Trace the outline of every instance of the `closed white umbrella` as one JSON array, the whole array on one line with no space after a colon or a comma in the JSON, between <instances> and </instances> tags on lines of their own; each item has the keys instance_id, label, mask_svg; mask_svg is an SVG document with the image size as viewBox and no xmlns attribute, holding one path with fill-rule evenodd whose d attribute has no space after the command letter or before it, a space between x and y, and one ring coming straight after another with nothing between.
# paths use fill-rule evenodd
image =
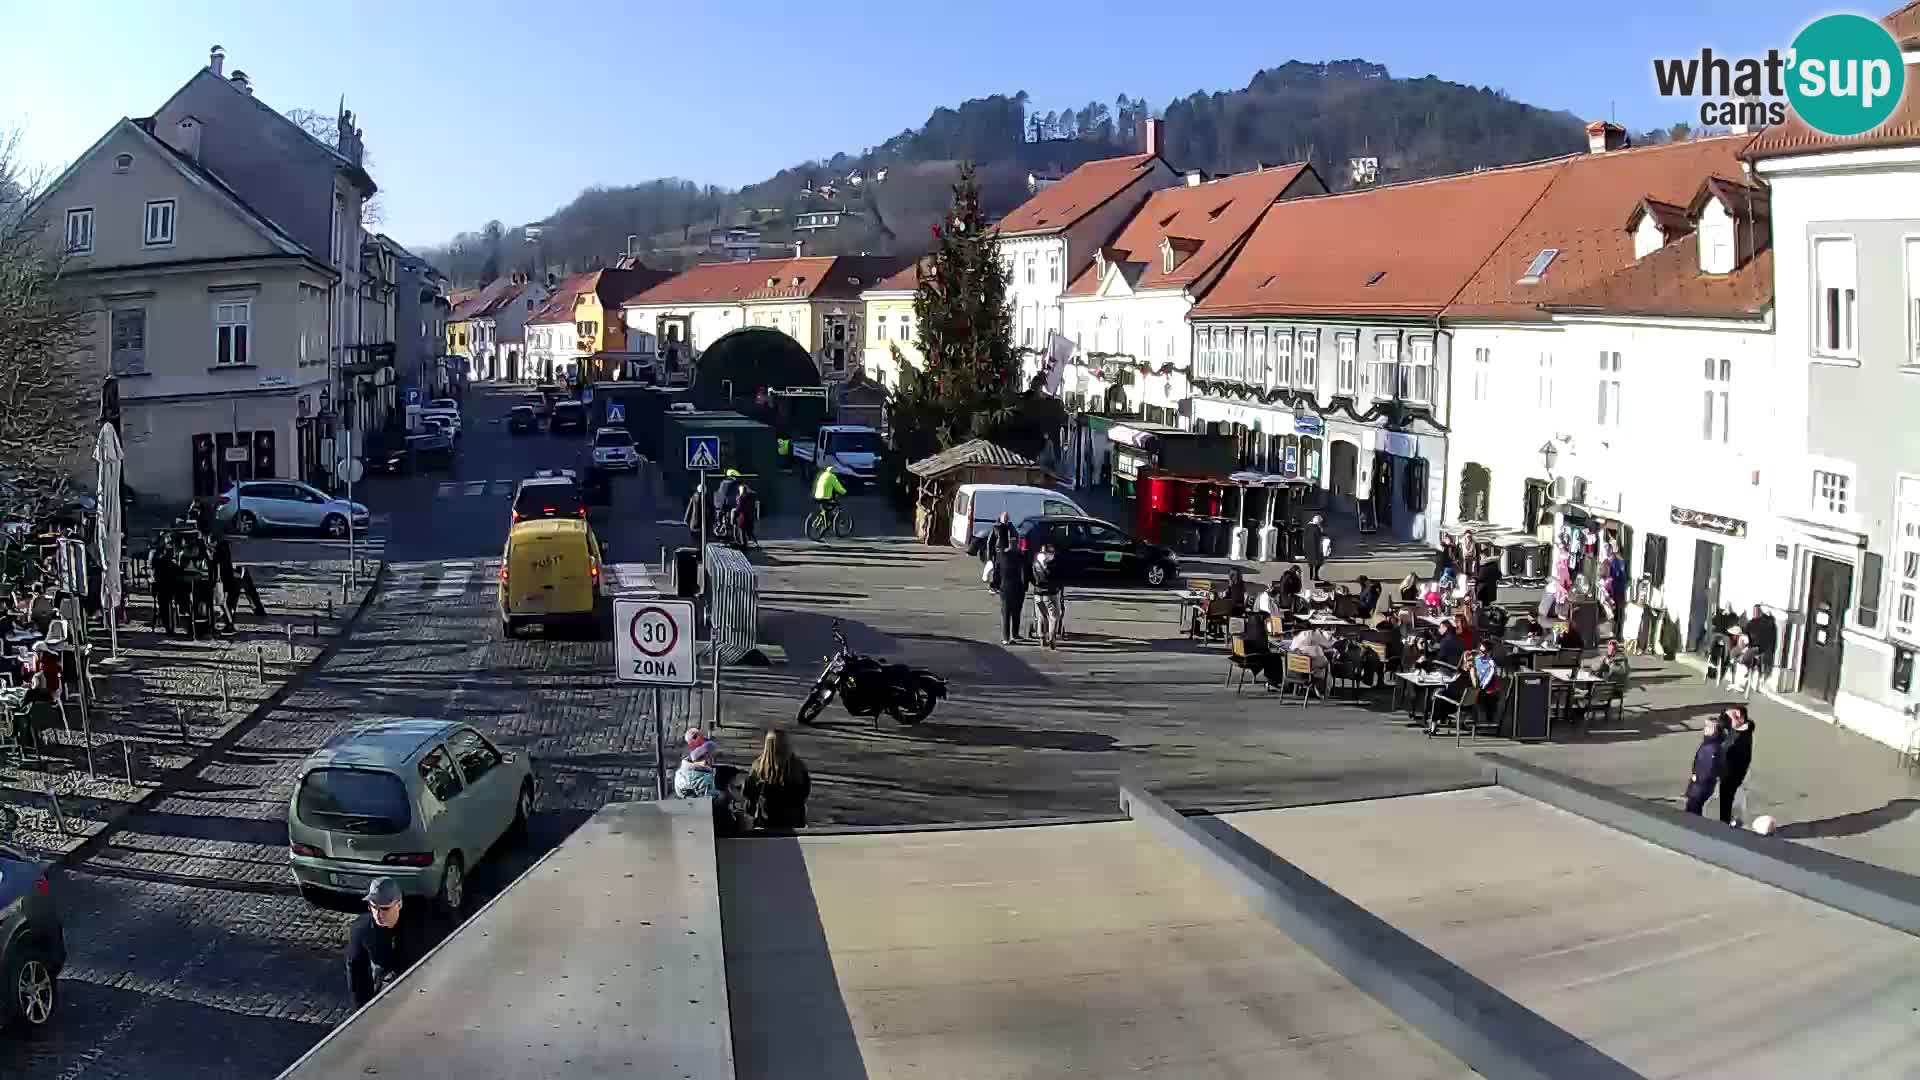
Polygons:
<instances>
[{"instance_id":1,"label":"closed white umbrella","mask_svg":"<svg viewBox=\"0 0 1920 1080\"><path fill-rule=\"evenodd\" d=\"M111 651L117 658L117 615L122 597L121 560L123 524L123 511L121 494L124 453L117 431L111 423L102 423L93 457L97 464L97 507L96 540L102 568L101 598L110 630Z\"/></svg>"}]
</instances>

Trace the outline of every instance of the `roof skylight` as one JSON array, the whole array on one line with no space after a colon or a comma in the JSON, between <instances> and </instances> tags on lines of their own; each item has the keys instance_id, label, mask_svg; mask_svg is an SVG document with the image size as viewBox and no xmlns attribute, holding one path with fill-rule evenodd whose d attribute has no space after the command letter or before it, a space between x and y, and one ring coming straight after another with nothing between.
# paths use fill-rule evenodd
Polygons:
<instances>
[{"instance_id":1,"label":"roof skylight","mask_svg":"<svg viewBox=\"0 0 1920 1080\"><path fill-rule=\"evenodd\" d=\"M1520 284L1537 284L1540 280L1559 252L1557 248L1544 248L1536 255L1519 281Z\"/></svg>"}]
</instances>

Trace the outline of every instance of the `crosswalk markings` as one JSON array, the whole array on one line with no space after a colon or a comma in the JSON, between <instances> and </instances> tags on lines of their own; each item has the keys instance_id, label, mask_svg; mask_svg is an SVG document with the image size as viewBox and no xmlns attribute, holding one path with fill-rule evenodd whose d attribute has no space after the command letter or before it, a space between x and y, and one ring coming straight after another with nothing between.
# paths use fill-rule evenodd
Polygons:
<instances>
[{"instance_id":1,"label":"crosswalk markings","mask_svg":"<svg viewBox=\"0 0 1920 1080\"><path fill-rule=\"evenodd\" d=\"M514 489L515 480L482 480L460 481L448 480L437 483L435 494L435 498L476 497L491 495L496 497L510 495Z\"/></svg>"},{"instance_id":2,"label":"crosswalk markings","mask_svg":"<svg viewBox=\"0 0 1920 1080\"><path fill-rule=\"evenodd\" d=\"M444 598L462 595L473 578L474 570L470 563L459 563L450 562L442 564L443 572L433 592L435 598Z\"/></svg>"},{"instance_id":3,"label":"crosswalk markings","mask_svg":"<svg viewBox=\"0 0 1920 1080\"><path fill-rule=\"evenodd\" d=\"M395 570L392 579L395 587L404 588L410 587L429 594L434 598L451 598L461 596L476 584L486 585L497 577L500 560L490 559L477 562L458 560L424 564Z\"/></svg>"}]
</instances>

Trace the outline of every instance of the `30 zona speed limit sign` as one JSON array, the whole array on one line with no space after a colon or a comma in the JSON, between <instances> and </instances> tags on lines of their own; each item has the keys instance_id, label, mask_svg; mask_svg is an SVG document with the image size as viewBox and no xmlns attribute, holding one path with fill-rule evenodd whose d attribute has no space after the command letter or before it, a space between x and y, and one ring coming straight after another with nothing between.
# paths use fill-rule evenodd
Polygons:
<instances>
[{"instance_id":1,"label":"30 zona speed limit sign","mask_svg":"<svg viewBox=\"0 0 1920 1080\"><path fill-rule=\"evenodd\" d=\"M621 599L614 600L614 634L616 649L616 676L619 680L662 686L694 686L697 680L694 658L695 620L693 604L688 601L647 598Z\"/></svg>"}]
</instances>

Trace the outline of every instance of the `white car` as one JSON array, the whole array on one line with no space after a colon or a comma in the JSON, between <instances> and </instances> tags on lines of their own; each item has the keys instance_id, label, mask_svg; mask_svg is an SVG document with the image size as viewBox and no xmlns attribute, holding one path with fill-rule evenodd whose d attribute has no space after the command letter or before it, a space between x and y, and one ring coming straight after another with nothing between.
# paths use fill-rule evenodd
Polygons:
<instances>
[{"instance_id":1,"label":"white car","mask_svg":"<svg viewBox=\"0 0 1920 1080\"><path fill-rule=\"evenodd\" d=\"M366 529L370 520L368 509L362 504L335 497L302 482L290 480L257 480L238 483L217 499L216 520L240 536L251 535L264 529L317 530L337 539L347 536L350 522L354 530Z\"/></svg>"},{"instance_id":2,"label":"white car","mask_svg":"<svg viewBox=\"0 0 1920 1080\"><path fill-rule=\"evenodd\" d=\"M452 399L434 399L421 409L419 414L423 421L437 418L445 420L450 426L452 436L456 439L460 438L462 425L461 414L457 402Z\"/></svg>"},{"instance_id":3,"label":"white car","mask_svg":"<svg viewBox=\"0 0 1920 1080\"><path fill-rule=\"evenodd\" d=\"M638 470L641 460L631 434L623 428L603 427L595 433L592 454L592 464L599 469Z\"/></svg>"}]
</instances>

